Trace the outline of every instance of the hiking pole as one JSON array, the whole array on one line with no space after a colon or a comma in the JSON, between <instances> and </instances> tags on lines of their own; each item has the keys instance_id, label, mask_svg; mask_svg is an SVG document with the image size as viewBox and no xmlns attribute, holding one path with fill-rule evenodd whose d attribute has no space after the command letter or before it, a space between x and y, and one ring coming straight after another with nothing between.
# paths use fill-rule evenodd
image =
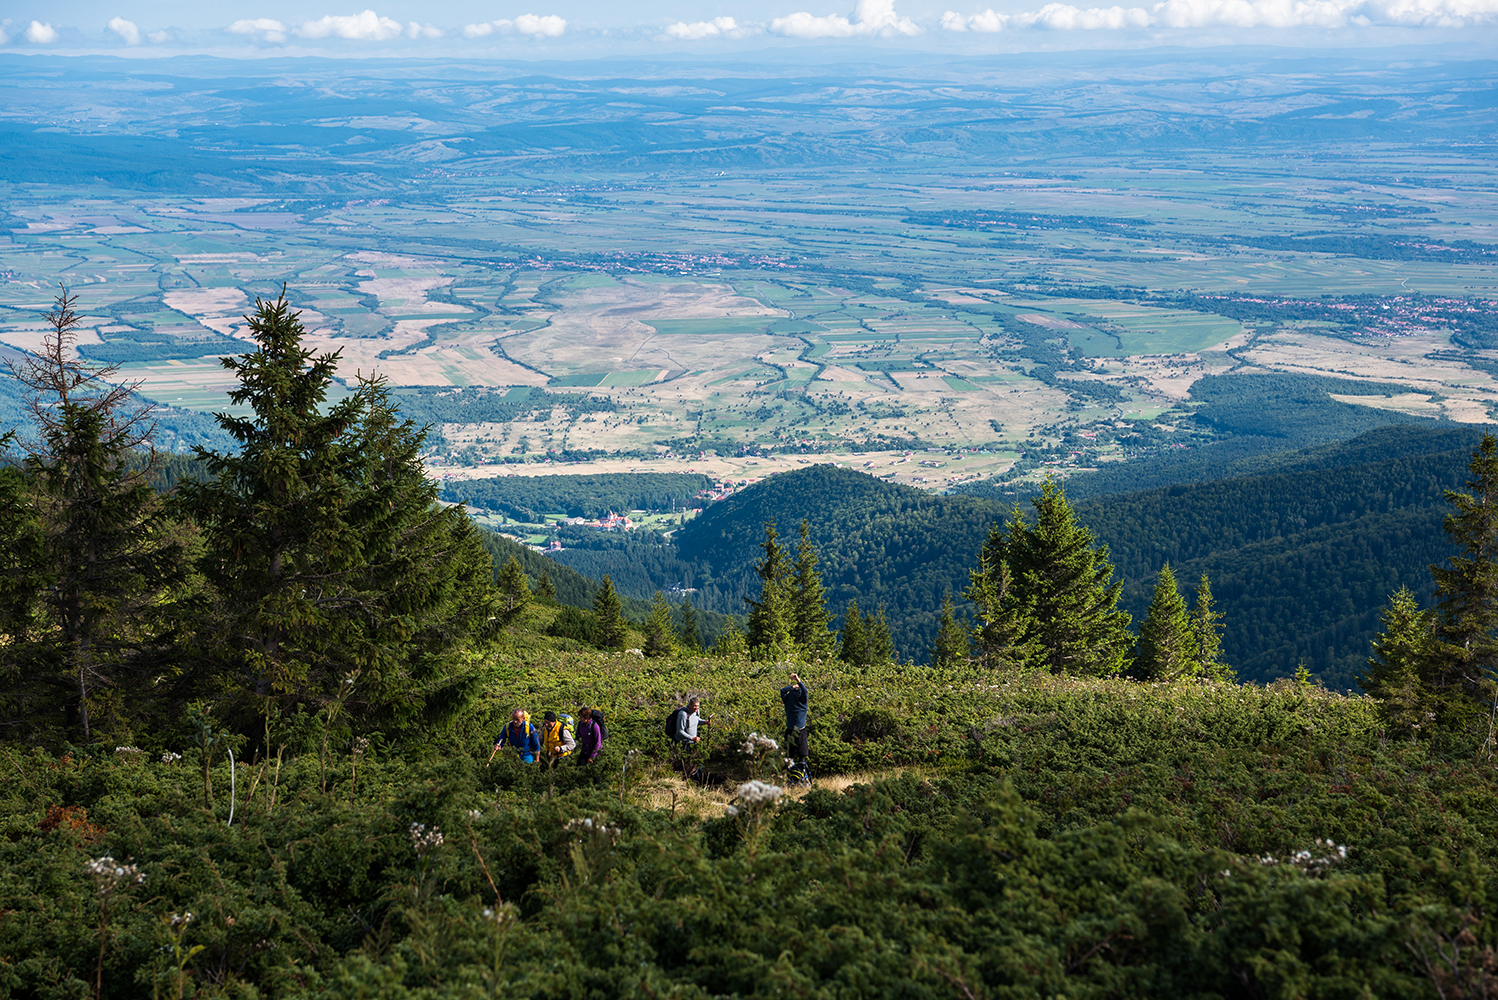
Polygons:
<instances>
[{"instance_id":1,"label":"hiking pole","mask_svg":"<svg viewBox=\"0 0 1498 1000\"><path fill-rule=\"evenodd\" d=\"M490 756L486 763L486 767L492 765L492 761L499 751L500 749L500 744L495 744Z\"/></svg>"}]
</instances>

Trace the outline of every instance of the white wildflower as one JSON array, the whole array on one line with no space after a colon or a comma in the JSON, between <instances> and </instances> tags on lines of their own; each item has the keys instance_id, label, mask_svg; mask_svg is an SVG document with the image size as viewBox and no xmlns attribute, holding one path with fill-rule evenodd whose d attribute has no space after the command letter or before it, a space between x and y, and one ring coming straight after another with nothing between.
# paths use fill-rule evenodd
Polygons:
<instances>
[{"instance_id":1,"label":"white wildflower","mask_svg":"<svg viewBox=\"0 0 1498 1000\"><path fill-rule=\"evenodd\" d=\"M136 754L141 753L140 748L128 745L126 746L117 746L115 749L115 754L126 753Z\"/></svg>"},{"instance_id":2,"label":"white wildflower","mask_svg":"<svg viewBox=\"0 0 1498 1000\"><path fill-rule=\"evenodd\" d=\"M161 756L160 761L164 764L171 764L181 760L182 754L169 751L165 751Z\"/></svg>"},{"instance_id":3,"label":"white wildflower","mask_svg":"<svg viewBox=\"0 0 1498 1000\"><path fill-rule=\"evenodd\" d=\"M773 739L767 736L751 732L742 745L742 752L749 756L757 756L769 753L778 749L778 743Z\"/></svg>"},{"instance_id":4,"label":"white wildflower","mask_svg":"<svg viewBox=\"0 0 1498 1000\"><path fill-rule=\"evenodd\" d=\"M409 827L409 833L413 846L418 856L423 856L444 844L445 839L439 827L434 825L429 832L426 825L416 822L412 822Z\"/></svg>"},{"instance_id":5,"label":"white wildflower","mask_svg":"<svg viewBox=\"0 0 1498 1000\"><path fill-rule=\"evenodd\" d=\"M170 925L174 928L182 927L190 923L194 918L194 914L190 911L182 913L172 913L169 919Z\"/></svg>"},{"instance_id":6,"label":"white wildflower","mask_svg":"<svg viewBox=\"0 0 1498 1000\"><path fill-rule=\"evenodd\" d=\"M471 809L467 811L468 818L472 821L477 821L483 818L484 814L482 810L478 809Z\"/></svg>"},{"instance_id":7,"label":"white wildflower","mask_svg":"<svg viewBox=\"0 0 1498 1000\"><path fill-rule=\"evenodd\" d=\"M145 878L144 874L139 872L136 865L119 863L112 856L106 855L100 858L91 860L85 867L85 872L93 876L98 886L98 890L101 895L106 895L122 885L139 884L144 882Z\"/></svg>"},{"instance_id":8,"label":"white wildflower","mask_svg":"<svg viewBox=\"0 0 1498 1000\"><path fill-rule=\"evenodd\" d=\"M571 819L563 828L568 831L587 833L611 839L617 838L621 831L618 827L611 827L601 819L586 818Z\"/></svg>"},{"instance_id":9,"label":"white wildflower","mask_svg":"<svg viewBox=\"0 0 1498 1000\"><path fill-rule=\"evenodd\" d=\"M752 780L739 786L737 790L737 795L740 801L747 805L755 806L768 804L772 804L785 792L782 787L770 784L757 780Z\"/></svg>"},{"instance_id":10,"label":"white wildflower","mask_svg":"<svg viewBox=\"0 0 1498 1000\"><path fill-rule=\"evenodd\" d=\"M738 816L739 811L737 807L732 805L728 805L724 807L725 809L725 814L730 817Z\"/></svg>"}]
</instances>

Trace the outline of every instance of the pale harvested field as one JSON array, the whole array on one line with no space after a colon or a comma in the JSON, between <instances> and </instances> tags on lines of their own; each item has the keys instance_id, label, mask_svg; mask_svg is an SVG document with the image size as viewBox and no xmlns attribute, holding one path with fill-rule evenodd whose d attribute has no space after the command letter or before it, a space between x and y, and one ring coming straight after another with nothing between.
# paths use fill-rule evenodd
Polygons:
<instances>
[{"instance_id":1,"label":"pale harvested field","mask_svg":"<svg viewBox=\"0 0 1498 1000\"><path fill-rule=\"evenodd\" d=\"M1455 362L1432 360L1424 356L1431 351L1450 349L1446 335L1432 333L1387 338L1371 337L1354 343L1315 334L1308 330L1295 330L1262 337L1245 355L1256 364L1274 370L1395 382L1422 394L1448 396L1441 409L1450 419L1472 422L1488 422L1486 403L1498 403L1498 384L1492 377ZM1364 405L1376 405L1377 397L1361 397L1356 401Z\"/></svg>"},{"instance_id":2,"label":"pale harvested field","mask_svg":"<svg viewBox=\"0 0 1498 1000\"><path fill-rule=\"evenodd\" d=\"M778 317L788 315L782 310L770 309L755 299L737 294L731 286L691 282L664 284L622 278L606 286L587 287L569 294L546 328L506 338L505 349L513 358L556 375L590 372L660 369L680 371L716 366L731 357L748 357L782 345L783 339L761 334L734 333L701 337L663 336L647 322L651 319L700 319L746 317Z\"/></svg>"}]
</instances>

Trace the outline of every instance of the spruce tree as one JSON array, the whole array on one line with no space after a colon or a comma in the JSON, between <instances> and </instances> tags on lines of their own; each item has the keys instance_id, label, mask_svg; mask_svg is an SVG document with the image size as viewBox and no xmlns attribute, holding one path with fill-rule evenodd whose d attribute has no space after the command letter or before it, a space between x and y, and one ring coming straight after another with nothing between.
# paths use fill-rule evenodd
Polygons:
<instances>
[{"instance_id":1,"label":"spruce tree","mask_svg":"<svg viewBox=\"0 0 1498 1000\"><path fill-rule=\"evenodd\" d=\"M1440 713L1440 698L1427 683L1437 658L1436 617L1433 612L1420 609L1416 596L1406 587L1401 587L1391 598L1381 617L1382 630L1373 643L1374 651L1368 662L1368 668L1358 681L1371 696L1380 700L1380 713L1390 734L1399 737L1432 736Z\"/></svg>"},{"instance_id":2,"label":"spruce tree","mask_svg":"<svg viewBox=\"0 0 1498 1000\"><path fill-rule=\"evenodd\" d=\"M532 597L529 587L528 577L513 554L498 575L496 583L498 594L500 617L506 625L519 615L529 603Z\"/></svg>"},{"instance_id":3,"label":"spruce tree","mask_svg":"<svg viewBox=\"0 0 1498 1000\"><path fill-rule=\"evenodd\" d=\"M1236 671L1221 659L1222 647L1221 634L1224 615L1216 610L1208 575L1204 572L1199 581L1195 602L1191 615L1191 633L1194 651L1193 656L1199 666L1201 675L1212 680L1230 682L1236 681Z\"/></svg>"},{"instance_id":4,"label":"spruce tree","mask_svg":"<svg viewBox=\"0 0 1498 1000\"><path fill-rule=\"evenodd\" d=\"M981 551L978 568L970 572L970 584L964 595L975 607L977 620L973 628L972 637L984 667L990 670L1009 670L1022 669L1039 659L1028 610L1018 599L1013 586L1013 576L1003 556L1005 533L996 523L991 528Z\"/></svg>"},{"instance_id":5,"label":"spruce tree","mask_svg":"<svg viewBox=\"0 0 1498 1000\"><path fill-rule=\"evenodd\" d=\"M759 600L745 599L751 608L748 620L746 637L751 654L757 658L777 660L793 656L796 650L793 634L794 619L792 570L784 550L779 543L775 526L773 520L765 525L766 539L761 545L765 557L755 569L762 582Z\"/></svg>"},{"instance_id":6,"label":"spruce tree","mask_svg":"<svg viewBox=\"0 0 1498 1000\"><path fill-rule=\"evenodd\" d=\"M654 596L645 628L644 655L648 657L662 657L674 655L676 651L675 632L672 609L659 589Z\"/></svg>"},{"instance_id":7,"label":"spruce tree","mask_svg":"<svg viewBox=\"0 0 1498 1000\"><path fill-rule=\"evenodd\" d=\"M628 627L624 619L622 604L609 575L605 575L593 599L593 609L596 623L595 630L598 645L604 648L621 649L625 647L628 634Z\"/></svg>"},{"instance_id":8,"label":"spruce tree","mask_svg":"<svg viewBox=\"0 0 1498 1000\"><path fill-rule=\"evenodd\" d=\"M863 618L860 612L856 599L850 601L843 615L843 622L839 635L839 657L842 661L851 665L865 665L868 661L868 652Z\"/></svg>"},{"instance_id":9,"label":"spruce tree","mask_svg":"<svg viewBox=\"0 0 1498 1000\"><path fill-rule=\"evenodd\" d=\"M876 615L864 618L864 630L866 654L866 664L877 665L894 662L896 654L884 607L881 605Z\"/></svg>"},{"instance_id":10,"label":"spruce tree","mask_svg":"<svg viewBox=\"0 0 1498 1000\"><path fill-rule=\"evenodd\" d=\"M1078 522L1059 484L1048 478L1040 495L1032 500L1037 520L1032 527L1017 508L1002 532L992 532L979 563L985 578L976 590L984 600L999 599L998 620L1009 634L1000 637L1010 648L1024 650L1052 672L1101 676L1122 672L1128 665L1128 653L1133 641L1128 629L1129 615L1116 608L1123 582L1110 582L1113 571L1106 546L1096 546L1093 534Z\"/></svg>"},{"instance_id":11,"label":"spruce tree","mask_svg":"<svg viewBox=\"0 0 1498 1000\"><path fill-rule=\"evenodd\" d=\"M949 590L944 596L936 642L931 651L932 666L940 668L950 668L965 662L970 654L970 649L967 630L957 621L951 594Z\"/></svg>"},{"instance_id":12,"label":"spruce tree","mask_svg":"<svg viewBox=\"0 0 1498 1000\"><path fill-rule=\"evenodd\" d=\"M831 617L827 610L825 593L817 568L818 556L810 538L809 524L804 518L801 523L797 554L792 576L793 639L800 654L805 660L814 660L830 655L835 637L828 629Z\"/></svg>"},{"instance_id":13,"label":"spruce tree","mask_svg":"<svg viewBox=\"0 0 1498 1000\"><path fill-rule=\"evenodd\" d=\"M702 647L701 627L698 612L687 597L683 596L676 608L675 623L677 641L682 648L693 651L700 651Z\"/></svg>"},{"instance_id":14,"label":"spruce tree","mask_svg":"<svg viewBox=\"0 0 1498 1000\"><path fill-rule=\"evenodd\" d=\"M536 595L537 599L548 604L556 603L557 597L557 592L548 572L543 569L542 574L537 586Z\"/></svg>"},{"instance_id":15,"label":"spruce tree","mask_svg":"<svg viewBox=\"0 0 1498 1000\"><path fill-rule=\"evenodd\" d=\"M46 449L26 461L35 488L30 497L41 517L45 582L37 596L39 615L29 632L9 637L15 653L30 661L30 675L46 680L49 674L65 683L70 692L69 711L87 740L106 704L117 720L138 709L148 689L144 682L132 686L127 673L131 660L167 634L170 594L186 580L186 561L176 528L142 474L127 472L126 440L108 433L107 413L75 401L62 404L46 434Z\"/></svg>"},{"instance_id":16,"label":"spruce tree","mask_svg":"<svg viewBox=\"0 0 1498 1000\"><path fill-rule=\"evenodd\" d=\"M201 567L221 596L221 614L207 651L220 664L229 692L247 696L268 717L276 703L345 706L365 724L450 715L475 693L479 675L463 666L461 653L472 639L484 637L495 612L492 565L462 508L442 508L418 458L425 432L399 417L382 380L362 380L357 392L332 406L324 404L337 369L338 354L317 355L301 345L305 330L283 296L275 302L260 301L248 324L258 351L222 362L239 380L229 399L250 408L249 416L216 415L220 424L240 445L235 453L196 450L212 478L180 487L183 506L202 527L208 548Z\"/></svg>"},{"instance_id":17,"label":"spruce tree","mask_svg":"<svg viewBox=\"0 0 1498 1000\"><path fill-rule=\"evenodd\" d=\"M1498 665L1498 441L1487 432L1469 462L1468 492L1447 490L1444 497L1456 509L1445 518L1444 531L1459 550L1444 567L1430 567L1436 586L1437 634L1442 646L1426 682L1437 691L1464 694L1473 699L1488 700Z\"/></svg>"},{"instance_id":18,"label":"spruce tree","mask_svg":"<svg viewBox=\"0 0 1498 1000\"><path fill-rule=\"evenodd\" d=\"M1179 592L1173 572L1167 562L1159 573L1152 601L1140 632L1138 657L1134 669L1145 680L1169 680L1198 674L1201 668L1195 658L1196 647L1185 602Z\"/></svg>"},{"instance_id":19,"label":"spruce tree","mask_svg":"<svg viewBox=\"0 0 1498 1000\"><path fill-rule=\"evenodd\" d=\"M63 289L44 318L48 329L38 350L6 366L22 387L26 407L42 437L24 443L29 456L20 468L8 462L0 477L0 605L6 617L0 623L0 663L8 675L5 690L12 712L10 732L20 732L47 718L52 694L65 691L67 716L89 739L106 705L115 718L137 713L170 686L144 685L142 658L168 642L174 601L188 572L179 529L145 479L153 454L147 451L147 468L139 468L137 449L149 444L151 408L133 396L135 385L116 378L118 365L94 365L74 350L81 323L76 296ZM0 443L7 451L16 438L7 433Z\"/></svg>"}]
</instances>

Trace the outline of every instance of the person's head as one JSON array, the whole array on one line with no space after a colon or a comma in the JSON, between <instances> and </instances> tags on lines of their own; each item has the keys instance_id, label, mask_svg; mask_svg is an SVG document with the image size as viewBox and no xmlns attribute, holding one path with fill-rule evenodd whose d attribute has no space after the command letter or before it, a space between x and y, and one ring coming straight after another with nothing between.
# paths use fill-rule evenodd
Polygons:
<instances>
[{"instance_id":1,"label":"person's head","mask_svg":"<svg viewBox=\"0 0 1498 1000\"><path fill-rule=\"evenodd\" d=\"M592 712L590 708L584 707L578 711L578 720L581 722L585 722L591 720L592 716Z\"/></svg>"},{"instance_id":2,"label":"person's head","mask_svg":"<svg viewBox=\"0 0 1498 1000\"><path fill-rule=\"evenodd\" d=\"M512 723L517 726L522 725L527 721L527 713L522 709L516 708L512 714Z\"/></svg>"},{"instance_id":3,"label":"person's head","mask_svg":"<svg viewBox=\"0 0 1498 1000\"><path fill-rule=\"evenodd\" d=\"M693 698L688 701L687 707L689 714L696 714L699 712L700 704L700 700L696 698Z\"/></svg>"},{"instance_id":4,"label":"person's head","mask_svg":"<svg viewBox=\"0 0 1498 1000\"><path fill-rule=\"evenodd\" d=\"M558 721L558 717L555 711L547 711L544 715L545 722L550 723L555 723Z\"/></svg>"}]
</instances>

